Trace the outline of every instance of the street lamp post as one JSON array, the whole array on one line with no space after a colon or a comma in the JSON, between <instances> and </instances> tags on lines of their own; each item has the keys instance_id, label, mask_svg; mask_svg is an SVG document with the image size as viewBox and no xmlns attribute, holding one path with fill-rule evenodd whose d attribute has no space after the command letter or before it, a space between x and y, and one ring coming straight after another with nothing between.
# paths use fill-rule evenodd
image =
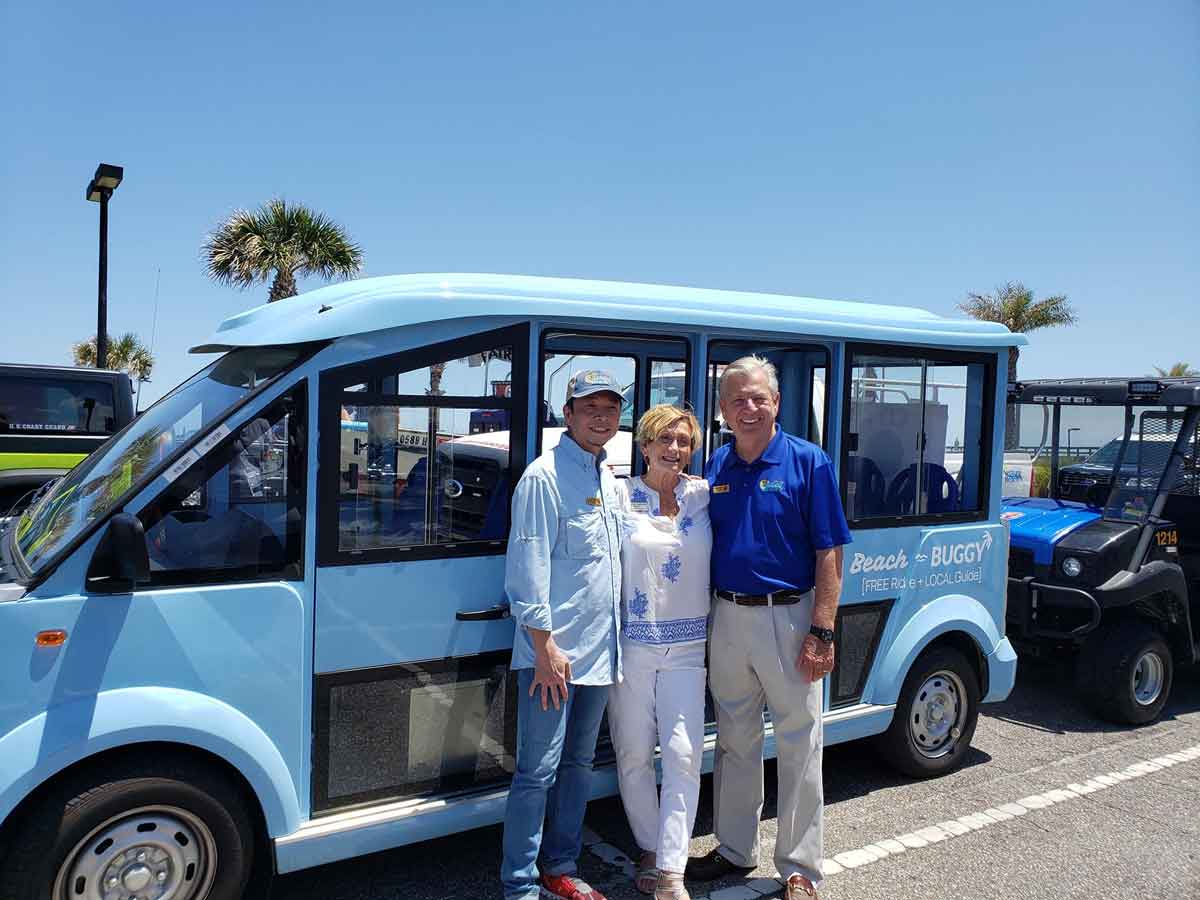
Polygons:
<instances>
[{"instance_id":1,"label":"street lamp post","mask_svg":"<svg viewBox=\"0 0 1200 900\"><path fill-rule=\"evenodd\" d=\"M123 167L100 163L86 190L87 200L100 203L98 278L98 295L96 347L96 367L100 369L106 368L108 343L106 327L107 311L107 250L108 200L123 179Z\"/></svg>"}]
</instances>

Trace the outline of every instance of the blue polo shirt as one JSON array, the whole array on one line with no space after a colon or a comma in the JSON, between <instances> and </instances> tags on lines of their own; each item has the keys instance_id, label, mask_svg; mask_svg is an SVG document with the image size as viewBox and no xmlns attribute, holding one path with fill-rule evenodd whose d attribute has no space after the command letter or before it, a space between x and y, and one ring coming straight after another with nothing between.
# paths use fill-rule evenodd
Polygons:
<instances>
[{"instance_id":1,"label":"blue polo shirt","mask_svg":"<svg viewBox=\"0 0 1200 900\"><path fill-rule=\"evenodd\" d=\"M705 476L711 486L710 513L714 536L712 556L712 588L756 595L787 589L806 591L814 587L815 551L850 543L852 538L846 521L831 460L820 447L778 429L762 454L754 463L746 463L735 453L733 442L717 450L706 464Z\"/></svg>"}]
</instances>

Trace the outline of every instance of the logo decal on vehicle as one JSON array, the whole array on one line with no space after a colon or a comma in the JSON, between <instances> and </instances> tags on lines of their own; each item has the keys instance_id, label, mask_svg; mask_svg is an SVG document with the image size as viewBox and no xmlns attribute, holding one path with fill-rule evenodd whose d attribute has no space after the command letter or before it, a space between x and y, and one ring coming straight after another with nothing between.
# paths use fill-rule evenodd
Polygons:
<instances>
[{"instance_id":1,"label":"logo decal on vehicle","mask_svg":"<svg viewBox=\"0 0 1200 900\"><path fill-rule=\"evenodd\" d=\"M889 555L878 555L870 556L857 552L854 555L849 572L851 574L886 572L895 571L906 568L909 564L906 554L902 551Z\"/></svg>"},{"instance_id":2,"label":"logo decal on vehicle","mask_svg":"<svg viewBox=\"0 0 1200 900\"><path fill-rule=\"evenodd\" d=\"M987 530L979 539L947 543L927 544L914 556L912 565L904 549L890 554L854 553L848 569L848 575L862 575L858 590L865 595L881 593L983 583L983 561L994 542L993 534Z\"/></svg>"},{"instance_id":3,"label":"logo decal on vehicle","mask_svg":"<svg viewBox=\"0 0 1200 900\"><path fill-rule=\"evenodd\" d=\"M931 557L930 564L932 568L940 568L952 565L968 565L981 562L984 553L991 547L993 540L990 532L986 532L980 541L966 542L947 545L934 545L931 549Z\"/></svg>"}]
</instances>

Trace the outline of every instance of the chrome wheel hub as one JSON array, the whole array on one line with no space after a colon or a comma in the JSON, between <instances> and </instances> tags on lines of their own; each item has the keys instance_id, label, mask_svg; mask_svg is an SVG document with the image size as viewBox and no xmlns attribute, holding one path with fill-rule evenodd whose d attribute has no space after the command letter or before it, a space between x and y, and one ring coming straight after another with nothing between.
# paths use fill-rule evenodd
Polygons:
<instances>
[{"instance_id":1,"label":"chrome wheel hub","mask_svg":"<svg viewBox=\"0 0 1200 900\"><path fill-rule=\"evenodd\" d=\"M950 671L938 671L927 678L916 693L909 715L910 735L917 750L928 758L937 758L952 752L961 734L961 725L965 712L965 692L959 677Z\"/></svg>"},{"instance_id":2,"label":"chrome wheel hub","mask_svg":"<svg viewBox=\"0 0 1200 900\"><path fill-rule=\"evenodd\" d=\"M1156 651L1146 651L1137 661L1132 672L1132 688L1135 701L1142 706L1149 706L1159 699L1163 688L1165 677L1165 663Z\"/></svg>"},{"instance_id":3,"label":"chrome wheel hub","mask_svg":"<svg viewBox=\"0 0 1200 900\"><path fill-rule=\"evenodd\" d=\"M72 850L60 868L54 887L53 900L204 900L212 886L217 861L215 843L207 826L193 814L175 807L145 807L110 819L92 832Z\"/></svg>"}]
</instances>

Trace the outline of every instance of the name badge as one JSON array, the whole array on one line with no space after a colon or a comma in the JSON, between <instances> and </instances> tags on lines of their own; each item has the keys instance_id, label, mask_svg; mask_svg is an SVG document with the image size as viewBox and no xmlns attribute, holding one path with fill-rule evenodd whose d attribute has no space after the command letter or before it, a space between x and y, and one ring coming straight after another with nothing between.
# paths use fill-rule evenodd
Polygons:
<instances>
[{"instance_id":1,"label":"name badge","mask_svg":"<svg viewBox=\"0 0 1200 900\"><path fill-rule=\"evenodd\" d=\"M630 502L631 511L635 512L646 513L649 509L649 505L647 501Z\"/></svg>"},{"instance_id":2,"label":"name badge","mask_svg":"<svg viewBox=\"0 0 1200 900\"><path fill-rule=\"evenodd\" d=\"M772 480L762 479L759 483L760 490L764 492L784 492L784 482L781 480Z\"/></svg>"},{"instance_id":3,"label":"name badge","mask_svg":"<svg viewBox=\"0 0 1200 900\"><path fill-rule=\"evenodd\" d=\"M718 484L712 486L711 493L715 494L719 494L728 493L730 488L729 484Z\"/></svg>"},{"instance_id":4,"label":"name badge","mask_svg":"<svg viewBox=\"0 0 1200 900\"><path fill-rule=\"evenodd\" d=\"M598 497L588 497L586 500L587 504L590 506L598 507L602 505L602 500Z\"/></svg>"}]
</instances>

